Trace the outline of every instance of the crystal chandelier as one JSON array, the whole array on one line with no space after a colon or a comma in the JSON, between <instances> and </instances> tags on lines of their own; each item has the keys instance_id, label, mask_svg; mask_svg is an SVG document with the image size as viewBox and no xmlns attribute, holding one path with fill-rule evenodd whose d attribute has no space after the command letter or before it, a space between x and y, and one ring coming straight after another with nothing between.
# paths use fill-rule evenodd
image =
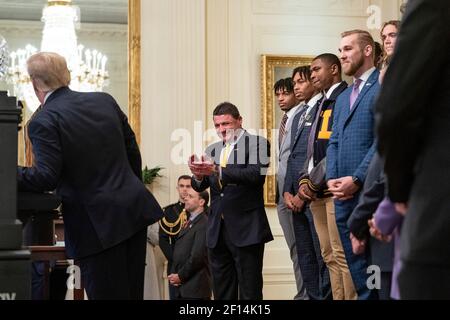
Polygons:
<instances>
[{"instance_id":1,"label":"crystal chandelier","mask_svg":"<svg viewBox=\"0 0 450 320\"><path fill-rule=\"evenodd\" d=\"M9 62L8 48L5 40L0 34L0 79L1 81L6 74L7 72L7 66Z\"/></svg>"},{"instance_id":2,"label":"crystal chandelier","mask_svg":"<svg viewBox=\"0 0 450 320\"><path fill-rule=\"evenodd\" d=\"M45 52L55 52L65 57L71 74L71 81L70 88L74 90L87 92L92 91L102 91L103 87L108 85L108 73L106 69L107 56L96 50L85 49L83 45L77 45L77 38L75 30L75 23L79 22L78 8L71 5L71 0L48 0L48 4L43 8L42 20L44 24L43 34L40 51ZM32 45L28 45L23 49L18 49L10 54L10 66L7 71L7 81L14 85L14 94L21 100L25 101L26 106L33 112L37 109L39 103L34 93L31 82L26 69L26 62L29 57L38 51Z\"/></svg>"}]
</instances>

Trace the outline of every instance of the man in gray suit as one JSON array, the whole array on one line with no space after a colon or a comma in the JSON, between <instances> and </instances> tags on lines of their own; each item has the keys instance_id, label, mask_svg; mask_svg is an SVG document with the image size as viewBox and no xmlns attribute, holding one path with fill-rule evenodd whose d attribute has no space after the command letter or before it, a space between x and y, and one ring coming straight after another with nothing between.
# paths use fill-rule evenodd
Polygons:
<instances>
[{"instance_id":1,"label":"man in gray suit","mask_svg":"<svg viewBox=\"0 0 450 320\"><path fill-rule=\"evenodd\" d=\"M293 225L293 212L287 208L282 197L284 184L286 175L287 162L290 154L291 128L292 120L299 110L299 106L304 104L303 100L300 102L295 96L292 78L279 79L274 86L274 91L279 107L284 114L280 124L278 140L279 153L278 154L277 189L277 195L276 199L279 222L282 228L286 242L288 246L293 266L297 289L297 293L293 300L302 300L307 299L306 289L303 282L299 265Z\"/></svg>"}]
</instances>

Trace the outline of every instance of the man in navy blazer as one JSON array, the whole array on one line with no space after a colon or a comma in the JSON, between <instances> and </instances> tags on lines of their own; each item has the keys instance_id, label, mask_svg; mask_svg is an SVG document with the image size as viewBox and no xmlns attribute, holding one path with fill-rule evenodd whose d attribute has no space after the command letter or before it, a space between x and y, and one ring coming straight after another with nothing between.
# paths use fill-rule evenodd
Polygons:
<instances>
[{"instance_id":1,"label":"man in navy blazer","mask_svg":"<svg viewBox=\"0 0 450 320\"><path fill-rule=\"evenodd\" d=\"M356 255L352 252L351 236L347 223L348 219L358 202L359 192L366 177L367 171L375 150L374 133L374 105L379 89L378 79L379 73L375 68L373 59L374 49L374 40L367 31L359 30L343 32L339 50L343 70L346 75L354 77L354 84L341 94L336 101L334 120L332 133L327 151L327 185L335 200L335 216L346 258L359 299L367 299L373 297L375 293L369 289L366 282L368 277L367 270L368 264L364 254Z\"/></svg>"},{"instance_id":2,"label":"man in navy blazer","mask_svg":"<svg viewBox=\"0 0 450 320\"><path fill-rule=\"evenodd\" d=\"M41 111L36 114L28 126L29 137L33 146L34 158L33 167L18 167L18 190L38 192L55 191L62 199L62 210L65 228L65 242L67 255L80 261L81 275L89 299L143 299L143 292L147 226L157 221L163 214L159 205L140 180L141 174L141 159L139 149L126 117L112 97L103 93L82 93L69 90L70 76L65 59L58 54L42 52L34 55L26 62L35 93L42 105Z\"/></svg>"},{"instance_id":3,"label":"man in navy blazer","mask_svg":"<svg viewBox=\"0 0 450 320\"><path fill-rule=\"evenodd\" d=\"M263 279L262 273L264 249L265 243L273 239L264 206L263 188L270 159L270 146L268 141L262 137L250 134L242 128L242 118L237 107L227 101L218 105L213 112L213 119L216 130L222 141L210 145L205 152L206 156L210 158L200 164L195 161L190 161L189 166L193 174L191 187L199 193L210 187L211 199L211 210L208 219L207 244L213 283L214 298L218 300L262 300Z\"/></svg>"}]
</instances>

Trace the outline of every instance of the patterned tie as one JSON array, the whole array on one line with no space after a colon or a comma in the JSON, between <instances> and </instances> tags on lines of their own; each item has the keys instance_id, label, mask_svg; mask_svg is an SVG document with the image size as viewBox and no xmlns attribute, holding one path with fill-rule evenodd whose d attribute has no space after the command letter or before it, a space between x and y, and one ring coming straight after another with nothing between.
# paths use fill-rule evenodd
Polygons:
<instances>
[{"instance_id":1,"label":"patterned tie","mask_svg":"<svg viewBox=\"0 0 450 320\"><path fill-rule=\"evenodd\" d=\"M286 131L286 125L288 118L287 113L285 113L282 119L279 130L279 146L280 148L283 141Z\"/></svg>"},{"instance_id":2,"label":"patterned tie","mask_svg":"<svg viewBox=\"0 0 450 320\"><path fill-rule=\"evenodd\" d=\"M354 83L354 85L351 93L350 100L350 110L352 110L354 104L357 99L358 96L360 92L359 87L362 82L362 80L360 79L356 79Z\"/></svg>"}]
</instances>

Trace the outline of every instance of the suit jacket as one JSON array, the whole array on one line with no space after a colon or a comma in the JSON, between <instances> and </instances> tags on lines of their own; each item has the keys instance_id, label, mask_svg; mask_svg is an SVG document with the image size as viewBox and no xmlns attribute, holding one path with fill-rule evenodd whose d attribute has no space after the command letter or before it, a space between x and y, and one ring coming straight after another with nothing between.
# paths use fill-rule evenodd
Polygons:
<instances>
[{"instance_id":1,"label":"suit jacket","mask_svg":"<svg viewBox=\"0 0 450 320\"><path fill-rule=\"evenodd\" d=\"M308 138L307 157L300 175L300 184L308 184L311 190L317 191L319 197L324 197L326 192L328 197L330 195L326 191L326 160L324 160L330 137L327 137L332 131L334 107L335 107L337 97L349 86L344 80L333 91L329 98L324 100L319 111L318 109L312 127L315 132L310 132L310 136L313 135L314 139ZM311 157L312 157L314 166L311 172L308 171ZM309 145L310 139L314 144ZM323 127L326 123L329 127ZM328 133L322 131L330 131Z\"/></svg>"},{"instance_id":2,"label":"suit jacket","mask_svg":"<svg viewBox=\"0 0 450 320\"><path fill-rule=\"evenodd\" d=\"M157 202L140 180L141 174L141 158L134 134L128 123L126 118L113 98L106 93L85 93L75 92L66 87L62 87L51 94L40 111L29 124L28 133L32 144L35 158L33 168L18 168L18 190L40 192L55 190L62 199L62 207L65 229L66 251L70 257L78 258L94 254L120 243L159 219L163 213Z\"/></svg>"},{"instance_id":3,"label":"suit jacket","mask_svg":"<svg viewBox=\"0 0 450 320\"><path fill-rule=\"evenodd\" d=\"M179 275L182 285L178 288L180 296L184 298L211 298L211 277L207 255L206 238L206 232L208 220L205 212L195 217L189 226L180 231L173 253L173 263L170 272Z\"/></svg>"},{"instance_id":4,"label":"suit jacket","mask_svg":"<svg viewBox=\"0 0 450 320\"><path fill-rule=\"evenodd\" d=\"M230 240L235 246L240 247L263 243L273 240L265 210L263 191L267 170L270 160L270 145L268 141L261 137L244 132L242 136L232 150L226 168L222 168L221 183L217 174L206 177L200 182L192 178L192 188L200 193L209 187L211 196L211 209L208 219L207 244L208 248L215 248L220 234L221 223L225 224ZM220 164L220 156L223 145L221 141L209 146L205 152L216 164Z\"/></svg>"},{"instance_id":5,"label":"suit jacket","mask_svg":"<svg viewBox=\"0 0 450 320\"><path fill-rule=\"evenodd\" d=\"M327 180L348 176L356 176L364 183L368 168L375 150L374 119L374 106L379 90L379 85L378 81L379 73L376 69L369 77L361 91L351 110L349 105L350 97L353 88L353 84L337 98L335 107L333 128L327 151Z\"/></svg>"},{"instance_id":6,"label":"suit jacket","mask_svg":"<svg viewBox=\"0 0 450 320\"><path fill-rule=\"evenodd\" d=\"M282 141L281 145L279 149L278 163L277 180L277 189L276 204L279 200L283 201L283 191L286 174L288 158L289 158L291 151L290 147L291 143L291 139L292 131L291 133L292 123L296 114L302 109L303 105L300 105L297 109L289 118L286 124L285 135Z\"/></svg>"},{"instance_id":7,"label":"suit jacket","mask_svg":"<svg viewBox=\"0 0 450 320\"><path fill-rule=\"evenodd\" d=\"M299 187L298 182L299 184L300 173L306 160L307 152L307 143L310 132L316 113L317 109L320 104L321 100L319 100L310 111L305 119L303 115L307 110L307 106L304 106L302 110L297 113L292 122L291 139L291 153L288 160L287 170L283 192L288 192L294 195L297 194ZM301 118L304 118L304 122L300 123Z\"/></svg>"},{"instance_id":8,"label":"suit jacket","mask_svg":"<svg viewBox=\"0 0 450 320\"><path fill-rule=\"evenodd\" d=\"M402 227L402 258L409 262L439 266L450 266L450 222L449 218L450 206L449 194L450 186L450 171L448 167L450 160L450 90L450 62L448 54L450 50L450 12L447 0L409 0L397 42L397 49L386 75L377 108L379 115L378 129L379 139L379 151L385 158L385 170L387 174L389 195L393 202L408 202L409 208Z\"/></svg>"}]
</instances>

